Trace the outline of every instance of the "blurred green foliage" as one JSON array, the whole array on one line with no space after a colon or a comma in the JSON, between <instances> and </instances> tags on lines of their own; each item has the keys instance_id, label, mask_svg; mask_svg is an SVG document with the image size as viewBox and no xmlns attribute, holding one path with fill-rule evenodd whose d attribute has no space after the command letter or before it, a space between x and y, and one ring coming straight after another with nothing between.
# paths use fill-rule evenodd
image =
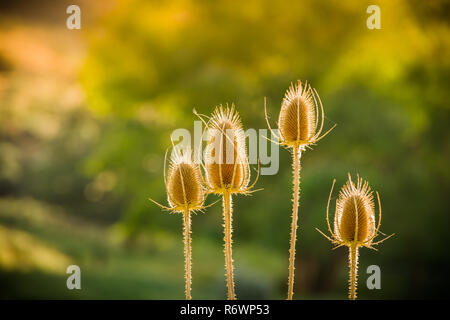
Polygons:
<instances>
[{"instance_id":1,"label":"blurred green foliage","mask_svg":"<svg viewBox=\"0 0 450 320\"><path fill-rule=\"evenodd\" d=\"M360 298L419 298L448 297L446 271L449 267L449 202L445 200L450 190L450 135L449 131L450 37L448 1L380 1L382 30L366 29L368 1L245 1L238 4L228 1L154 1L132 0L119 2L111 12L84 31L90 48L80 75L88 107L64 116L64 130L47 144L43 144L39 162L19 158L27 139L38 139L33 132L19 138L3 130L0 146L0 204L6 196L28 196L62 207L66 214L95 224L103 238L70 245L80 236L55 230L53 235L39 233L42 227L26 229L51 243L62 241L61 250L87 267L89 280L95 284L91 291L82 291L82 298L183 298L183 264L181 234L181 217L163 212L148 201L149 197L164 203L163 154L170 143L169 134L176 128L193 129L193 108L208 115L216 105L231 102L236 104L245 128L265 128L263 100L266 96L271 122L275 122L284 93L292 80L308 80L318 91L325 106L326 128L336 123L338 128L302 157L300 212L295 298L345 298L347 278L346 252L343 248L331 251L331 246L314 228L325 228L325 207L332 179L336 178L338 187L344 184L348 172L361 175L380 193L383 207L382 231L397 235L379 247L379 251L360 250ZM234 242L238 298L284 298L286 289L291 187L290 153L280 149L280 169L277 175L260 177L257 187L265 188L251 197L235 197ZM223 298L225 290L223 275L221 208L217 205L193 218L193 298ZM382 272L382 291L369 291L365 286L365 269L372 264L380 265ZM23 222L13 223L5 208L0 206L0 222L24 229ZM12 287L24 279L16 275L8 278ZM63 294L50 288L46 297ZM18 291L17 295L35 296Z\"/></svg>"}]
</instances>

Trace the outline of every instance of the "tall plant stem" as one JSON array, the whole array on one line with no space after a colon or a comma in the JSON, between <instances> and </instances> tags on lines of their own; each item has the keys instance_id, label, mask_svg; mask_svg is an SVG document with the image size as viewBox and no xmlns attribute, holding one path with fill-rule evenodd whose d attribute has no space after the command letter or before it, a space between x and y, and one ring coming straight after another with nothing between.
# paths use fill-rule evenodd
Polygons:
<instances>
[{"instance_id":1,"label":"tall plant stem","mask_svg":"<svg viewBox=\"0 0 450 320\"><path fill-rule=\"evenodd\" d=\"M186 300L192 300L191 293L192 273L191 254L192 256L191 245L191 215L187 208L183 214L183 235L185 262L185 288Z\"/></svg>"},{"instance_id":2,"label":"tall plant stem","mask_svg":"<svg viewBox=\"0 0 450 320\"><path fill-rule=\"evenodd\" d=\"M349 248L349 299L354 300L356 299L357 293L356 294L357 288L357 283L358 261L358 247L356 244L352 244Z\"/></svg>"},{"instance_id":3,"label":"tall plant stem","mask_svg":"<svg viewBox=\"0 0 450 320\"><path fill-rule=\"evenodd\" d=\"M223 206L224 226L225 264L227 280L228 300L236 300L236 297L234 287L233 264L232 253L232 201L231 194L228 190L223 193Z\"/></svg>"},{"instance_id":4,"label":"tall plant stem","mask_svg":"<svg viewBox=\"0 0 450 320\"><path fill-rule=\"evenodd\" d=\"M300 174L300 155L301 155L299 147L294 147L293 150L293 204L292 211L291 234L290 242L289 259L289 266L288 289L288 300L292 300L293 296L293 292L295 272L295 255L296 251L295 248L298 217L299 194Z\"/></svg>"}]
</instances>

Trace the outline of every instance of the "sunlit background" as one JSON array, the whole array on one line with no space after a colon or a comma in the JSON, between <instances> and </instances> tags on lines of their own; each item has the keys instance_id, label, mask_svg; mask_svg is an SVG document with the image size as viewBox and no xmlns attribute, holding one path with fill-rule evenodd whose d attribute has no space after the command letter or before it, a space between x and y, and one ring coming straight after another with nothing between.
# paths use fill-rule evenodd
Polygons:
<instances>
[{"instance_id":1,"label":"sunlit background","mask_svg":"<svg viewBox=\"0 0 450 320\"><path fill-rule=\"evenodd\" d=\"M299 236L297 247L295 299L345 299L347 295L347 249L331 250L331 244L314 229L326 229L325 208L333 177L340 189L349 173L363 175L381 195L383 210L382 232L397 235L379 246L379 251L360 250L359 296L363 299L449 298L450 156L450 54L449 1L390 0L364 1L185 1L65 1L0 1L0 298L125 299L184 299L182 217L163 212L147 198L166 203L163 175L164 150L170 145L169 135L175 128L193 129L193 108L208 115L218 103L235 102L245 128L266 128L263 105L266 96L272 123L276 120L282 98L291 81L307 80L318 90L326 111L325 128L338 127L302 158ZM291 194L290 152L280 149L280 169L277 175L261 177L257 186L265 189L249 197L235 197L233 248L238 299L282 299L286 298ZM220 203L193 217L193 299L222 299L226 297L221 207ZM81 266L81 290L66 289L66 267L72 263ZM381 267L381 290L366 289L366 268L373 263ZM81 9L81 30L66 29L66 7L77 3ZM381 30L368 30L366 8L372 3L381 7Z\"/></svg>"}]
</instances>

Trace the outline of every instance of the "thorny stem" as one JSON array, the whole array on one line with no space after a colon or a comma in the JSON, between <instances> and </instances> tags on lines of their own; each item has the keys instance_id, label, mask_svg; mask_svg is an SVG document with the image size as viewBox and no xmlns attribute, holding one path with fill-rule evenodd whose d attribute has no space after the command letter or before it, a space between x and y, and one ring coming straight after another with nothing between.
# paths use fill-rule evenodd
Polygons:
<instances>
[{"instance_id":1,"label":"thorny stem","mask_svg":"<svg viewBox=\"0 0 450 320\"><path fill-rule=\"evenodd\" d=\"M185 288L186 300L192 300L191 293L192 273L191 254L192 256L191 245L191 216L189 210L186 209L183 215L183 228L184 244L185 266Z\"/></svg>"},{"instance_id":2,"label":"thorny stem","mask_svg":"<svg viewBox=\"0 0 450 320\"><path fill-rule=\"evenodd\" d=\"M296 249L295 251L296 238L298 215L299 195L300 173L300 151L299 147L294 147L293 150L293 188L294 186L293 195L292 220L291 225L291 236L290 240L289 261L288 293L288 300L292 300L293 296L293 291L295 271L295 257Z\"/></svg>"},{"instance_id":3,"label":"thorny stem","mask_svg":"<svg viewBox=\"0 0 450 320\"><path fill-rule=\"evenodd\" d=\"M223 193L223 204L224 226L224 233L225 255L225 262L227 281L228 296L228 300L236 300L236 297L234 287L233 264L232 253L232 211L231 194L228 190Z\"/></svg>"},{"instance_id":4,"label":"thorny stem","mask_svg":"<svg viewBox=\"0 0 450 320\"><path fill-rule=\"evenodd\" d=\"M349 248L349 299L354 300L356 299L357 293L356 295L357 287L357 283L358 261L358 247L356 244L352 244Z\"/></svg>"}]
</instances>

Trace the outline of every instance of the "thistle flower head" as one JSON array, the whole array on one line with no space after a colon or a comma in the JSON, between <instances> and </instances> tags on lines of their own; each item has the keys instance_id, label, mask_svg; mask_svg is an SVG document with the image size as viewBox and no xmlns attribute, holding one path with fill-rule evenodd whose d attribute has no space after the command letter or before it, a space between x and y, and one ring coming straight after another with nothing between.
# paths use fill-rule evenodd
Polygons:
<instances>
[{"instance_id":1,"label":"thistle flower head","mask_svg":"<svg viewBox=\"0 0 450 320\"><path fill-rule=\"evenodd\" d=\"M328 217L329 204L335 181L333 181L333 186L331 190L327 208L327 222L329 231L331 234L331 238L325 235L319 230L325 237L338 246L364 246L373 249L373 246L382 242L393 235L393 234L380 241L372 242L378 234L381 223L381 208L380 199L377 192L377 196L379 207L379 212L378 225L376 225L375 218L375 209L373 193L370 188L367 182L358 176L355 184L352 180L350 173L347 182L342 188L336 201L336 210L334 220L334 233L331 229Z\"/></svg>"},{"instance_id":2,"label":"thistle flower head","mask_svg":"<svg viewBox=\"0 0 450 320\"><path fill-rule=\"evenodd\" d=\"M220 194L225 192L238 193L244 192L247 189L250 178L250 171L248 159L246 151L245 136L239 116L233 105L229 108L227 104L226 109L221 106L217 107L208 122L208 139L204 155L205 159L206 182L209 188L212 192Z\"/></svg>"},{"instance_id":3,"label":"thistle flower head","mask_svg":"<svg viewBox=\"0 0 450 320\"><path fill-rule=\"evenodd\" d=\"M201 181L199 166L192 161L190 150L183 152L175 147L171 157L166 183L166 190L171 211L178 212L182 212L202 209L205 198L204 188Z\"/></svg>"}]
</instances>

